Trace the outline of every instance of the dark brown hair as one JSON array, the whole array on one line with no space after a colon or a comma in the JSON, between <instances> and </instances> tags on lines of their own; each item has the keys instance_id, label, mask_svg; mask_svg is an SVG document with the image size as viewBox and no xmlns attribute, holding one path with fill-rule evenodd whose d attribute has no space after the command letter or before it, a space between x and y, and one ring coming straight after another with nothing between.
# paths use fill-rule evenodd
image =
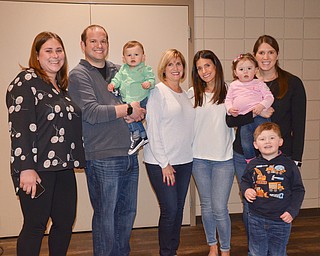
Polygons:
<instances>
[{"instance_id":1,"label":"dark brown hair","mask_svg":"<svg viewBox=\"0 0 320 256\"><path fill-rule=\"evenodd\" d=\"M105 33L106 35L106 39L108 43L108 34L104 27L101 26L96 24L92 24L94 25L91 25L85 28L81 35L81 40L84 44L86 46L87 35L87 31L90 29L98 28L102 29Z\"/></svg>"},{"instance_id":2,"label":"dark brown hair","mask_svg":"<svg viewBox=\"0 0 320 256\"><path fill-rule=\"evenodd\" d=\"M54 39L58 41L61 45L64 52L65 57L63 66L61 68L57 73L56 79L59 86L62 90L66 90L68 86L68 66L66 54L64 45L63 44L62 40L57 34L50 32L46 32L46 31L38 34L35 38L32 45L31 50L29 61L29 67L34 69L36 74L43 79L46 83L50 84L51 82L48 76L44 70L42 68L38 60L38 56L41 48L43 44L47 42L50 39Z\"/></svg>"},{"instance_id":3,"label":"dark brown hair","mask_svg":"<svg viewBox=\"0 0 320 256\"><path fill-rule=\"evenodd\" d=\"M210 59L213 63L216 69L215 80L215 84L212 99L210 100L212 104L216 103L219 104L224 103L225 98L227 93L226 84L225 84L223 71L221 63L217 56L210 50L201 50L196 53L193 60L192 73L192 83L194 91L194 95L195 99L194 103L194 107L203 106L203 100L206 86L206 82L201 79L198 73L197 66L197 62L200 58L205 59Z\"/></svg>"},{"instance_id":4,"label":"dark brown hair","mask_svg":"<svg viewBox=\"0 0 320 256\"><path fill-rule=\"evenodd\" d=\"M276 98L281 99L284 97L288 90L288 77L290 73L280 68L278 60L277 59L275 66L275 68L278 74L278 78L277 78L279 86L279 90L278 92L272 91L272 92ZM254 45L253 50L255 57L257 53L259 48L262 43L266 43L270 45L271 47L275 49L276 53L279 54L279 46L276 40L276 39L271 36L267 35L263 35L258 38ZM274 94L276 93L277 95Z\"/></svg>"},{"instance_id":5,"label":"dark brown hair","mask_svg":"<svg viewBox=\"0 0 320 256\"><path fill-rule=\"evenodd\" d=\"M239 62L243 60L248 60L252 62L255 66L256 67L258 67L258 63L254 56L250 53L243 53L245 54L241 54L234 59L232 63L232 71L234 80L238 79L238 78L235 73L234 71L235 71Z\"/></svg>"}]
</instances>

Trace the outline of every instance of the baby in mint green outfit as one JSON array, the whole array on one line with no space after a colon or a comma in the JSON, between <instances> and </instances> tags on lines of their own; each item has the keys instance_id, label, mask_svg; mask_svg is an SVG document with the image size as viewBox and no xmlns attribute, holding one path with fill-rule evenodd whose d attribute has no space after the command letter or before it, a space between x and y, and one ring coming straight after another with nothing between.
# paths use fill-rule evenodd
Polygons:
<instances>
[{"instance_id":1,"label":"baby in mint green outfit","mask_svg":"<svg viewBox=\"0 0 320 256\"><path fill-rule=\"evenodd\" d=\"M137 41L128 41L123 48L123 62L126 63L122 65L119 71L111 81L108 87L109 92L119 91L122 101L129 104L134 101L139 101L141 107L145 108L151 89L153 89L155 85L155 76L150 66L144 65L145 58L143 45ZM128 153L130 155L134 154L139 148L149 142L142 122L133 122L128 124L131 135L131 144Z\"/></svg>"}]
</instances>

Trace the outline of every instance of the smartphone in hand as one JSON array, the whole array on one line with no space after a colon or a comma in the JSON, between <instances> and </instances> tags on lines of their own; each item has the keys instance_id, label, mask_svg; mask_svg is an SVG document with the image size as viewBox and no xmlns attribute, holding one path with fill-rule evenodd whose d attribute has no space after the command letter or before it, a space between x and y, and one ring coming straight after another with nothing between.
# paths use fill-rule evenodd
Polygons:
<instances>
[{"instance_id":1,"label":"smartphone in hand","mask_svg":"<svg viewBox=\"0 0 320 256\"><path fill-rule=\"evenodd\" d=\"M36 193L34 198L37 198L42 195L45 191L45 189L42 184L37 182L36 185Z\"/></svg>"}]
</instances>

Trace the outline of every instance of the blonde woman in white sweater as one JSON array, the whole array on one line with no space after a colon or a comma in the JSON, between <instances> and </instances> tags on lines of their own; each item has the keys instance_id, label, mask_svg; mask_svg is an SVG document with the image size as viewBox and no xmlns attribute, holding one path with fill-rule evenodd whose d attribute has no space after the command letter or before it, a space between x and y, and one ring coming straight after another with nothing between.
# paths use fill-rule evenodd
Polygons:
<instances>
[{"instance_id":1,"label":"blonde woman in white sweater","mask_svg":"<svg viewBox=\"0 0 320 256\"><path fill-rule=\"evenodd\" d=\"M165 52L160 61L158 68L158 76L161 82L157 84L150 94L147 106L147 117L146 115L147 126L146 130L149 138L149 142L144 149L144 159L151 184L155 192L160 206L159 233L160 256L173 256L177 254L180 237L180 230L182 222L184 205L192 171L192 163L193 159L192 150L192 144L194 120L194 109L185 91L181 88L180 83L185 80L186 61L182 53L175 49L170 49Z\"/></svg>"}]
</instances>

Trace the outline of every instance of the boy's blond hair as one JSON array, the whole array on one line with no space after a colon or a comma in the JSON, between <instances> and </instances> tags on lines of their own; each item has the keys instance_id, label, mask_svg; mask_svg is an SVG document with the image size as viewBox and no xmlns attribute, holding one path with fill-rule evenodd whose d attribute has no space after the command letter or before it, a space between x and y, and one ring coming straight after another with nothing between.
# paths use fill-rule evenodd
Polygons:
<instances>
[{"instance_id":1,"label":"boy's blond hair","mask_svg":"<svg viewBox=\"0 0 320 256\"><path fill-rule=\"evenodd\" d=\"M271 122L267 122L258 126L255 130L253 135L254 139L254 141L256 141L258 136L264 131L267 130L271 130L275 132L280 138L282 138L280 128L276 123Z\"/></svg>"},{"instance_id":2,"label":"boy's blond hair","mask_svg":"<svg viewBox=\"0 0 320 256\"><path fill-rule=\"evenodd\" d=\"M123 55L125 54L125 50L129 48L133 48L133 47L137 46L141 48L144 55L144 48L142 44L139 42L134 40L132 41L128 41L123 47Z\"/></svg>"}]
</instances>

